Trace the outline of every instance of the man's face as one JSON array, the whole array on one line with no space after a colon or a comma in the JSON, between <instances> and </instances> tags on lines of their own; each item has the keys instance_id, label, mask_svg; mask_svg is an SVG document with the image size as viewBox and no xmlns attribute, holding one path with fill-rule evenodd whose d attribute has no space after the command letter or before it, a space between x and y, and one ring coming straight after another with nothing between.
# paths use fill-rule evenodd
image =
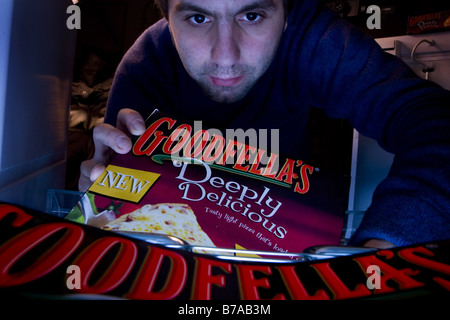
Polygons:
<instances>
[{"instance_id":1,"label":"man's face","mask_svg":"<svg viewBox=\"0 0 450 320\"><path fill-rule=\"evenodd\" d=\"M285 26L283 0L169 0L168 22L171 33L177 50L185 68L192 78L196 80L210 98L217 102L230 103L240 100L246 95L271 64Z\"/></svg>"}]
</instances>

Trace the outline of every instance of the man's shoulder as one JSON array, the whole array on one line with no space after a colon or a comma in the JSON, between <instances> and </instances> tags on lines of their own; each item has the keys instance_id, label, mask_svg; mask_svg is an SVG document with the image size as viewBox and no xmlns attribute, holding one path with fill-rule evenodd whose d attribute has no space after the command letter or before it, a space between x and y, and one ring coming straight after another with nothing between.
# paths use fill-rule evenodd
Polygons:
<instances>
[{"instance_id":1,"label":"man's shoulder","mask_svg":"<svg viewBox=\"0 0 450 320\"><path fill-rule=\"evenodd\" d=\"M155 23L148 28L147 27L146 31L143 33L148 35L153 39L157 40L158 39L167 39L168 36L170 39L170 34L167 20L165 19L161 19Z\"/></svg>"},{"instance_id":2,"label":"man's shoulder","mask_svg":"<svg viewBox=\"0 0 450 320\"><path fill-rule=\"evenodd\" d=\"M167 19L161 19L152 25L143 32L138 38L133 45L131 49L134 49L144 47L148 48L149 46L156 47L160 50L164 48L164 46L172 46L172 43L168 26Z\"/></svg>"},{"instance_id":3,"label":"man's shoulder","mask_svg":"<svg viewBox=\"0 0 450 320\"><path fill-rule=\"evenodd\" d=\"M167 20L162 19L157 22L145 30L137 39L124 56L122 60L122 65L130 66L137 65L143 67L148 63L154 64L165 63L173 54L174 48L168 27Z\"/></svg>"},{"instance_id":4,"label":"man's shoulder","mask_svg":"<svg viewBox=\"0 0 450 320\"><path fill-rule=\"evenodd\" d=\"M288 29L294 30L296 33L300 29L304 32L313 30L322 27L326 27L332 23L334 23L339 19L337 14L323 5L320 0L312 0L310 1L295 1L291 9L289 16L288 25Z\"/></svg>"}]
</instances>

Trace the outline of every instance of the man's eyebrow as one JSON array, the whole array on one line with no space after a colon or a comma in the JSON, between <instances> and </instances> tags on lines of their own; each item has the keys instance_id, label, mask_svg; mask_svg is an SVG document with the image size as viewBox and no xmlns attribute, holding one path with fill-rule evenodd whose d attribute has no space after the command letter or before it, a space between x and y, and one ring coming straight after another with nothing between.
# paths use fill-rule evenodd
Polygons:
<instances>
[{"instance_id":1,"label":"man's eyebrow","mask_svg":"<svg viewBox=\"0 0 450 320\"><path fill-rule=\"evenodd\" d=\"M266 10L275 9L277 4L272 0L257 0L241 8L240 8L238 12L245 12L259 9L260 10ZM174 8L176 12L184 12L188 11L193 12L197 12L206 15L213 15L213 13L206 9L198 6L192 3L186 2L182 2L177 4Z\"/></svg>"},{"instance_id":2,"label":"man's eyebrow","mask_svg":"<svg viewBox=\"0 0 450 320\"><path fill-rule=\"evenodd\" d=\"M259 0L245 6L238 11L243 12L250 11L258 9L261 10L275 9L276 7L276 5L274 1L272 0Z\"/></svg>"},{"instance_id":3,"label":"man's eyebrow","mask_svg":"<svg viewBox=\"0 0 450 320\"><path fill-rule=\"evenodd\" d=\"M175 9L176 12L180 12L191 11L205 14L206 15L211 15L211 12L203 8L191 3L181 2L176 5L174 9Z\"/></svg>"}]
</instances>

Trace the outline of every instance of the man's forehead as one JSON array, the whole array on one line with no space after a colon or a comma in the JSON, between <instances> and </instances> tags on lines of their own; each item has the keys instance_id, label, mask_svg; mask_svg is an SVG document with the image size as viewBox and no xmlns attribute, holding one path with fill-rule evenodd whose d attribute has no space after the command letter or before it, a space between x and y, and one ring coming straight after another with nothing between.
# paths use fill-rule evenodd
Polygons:
<instances>
[{"instance_id":1,"label":"man's forehead","mask_svg":"<svg viewBox=\"0 0 450 320\"><path fill-rule=\"evenodd\" d=\"M283 0L168 0L169 10L176 10L177 12L188 11L196 11L214 14L220 14L255 10L260 9L275 9L283 6Z\"/></svg>"}]
</instances>

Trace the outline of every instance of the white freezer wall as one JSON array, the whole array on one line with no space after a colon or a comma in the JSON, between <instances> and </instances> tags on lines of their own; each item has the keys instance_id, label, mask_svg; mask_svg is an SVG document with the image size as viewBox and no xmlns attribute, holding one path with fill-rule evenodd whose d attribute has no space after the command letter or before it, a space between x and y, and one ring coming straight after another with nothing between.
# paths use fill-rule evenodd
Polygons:
<instances>
[{"instance_id":1,"label":"white freezer wall","mask_svg":"<svg viewBox=\"0 0 450 320\"><path fill-rule=\"evenodd\" d=\"M48 189L64 189L65 179L68 121L73 64L75 52L76 30L69 30L66 26L66 21L69 16L66 11L71 1L57 0L42 0L38 1L20 0L0 0L1 5L0 10L0 201L22 205L29 208L46 211L46 197Z\"/></svg>"},{"instance_id":2,"label":"white freezer wall","mask_svg":"<svg viewBox=\"0 0 450 320\"><path fill-rule=\"evenodd\" d=\"M395 37L389 37L376 39L379 45L387 52L397 56L407 63L420 77L425 78L437 83L446 89L450 91L450 31L430 33L415 35L407 35ZM355 130L353 139L352 169L348 211L355 213L361 213L365 212L371 203L373 193L377 185L386 177L391 166L394 156L381 148L376 141L360 134ZM423 71L424 67L431 67L435 70L426 75Z\"/></svg>"}]
</instances>

